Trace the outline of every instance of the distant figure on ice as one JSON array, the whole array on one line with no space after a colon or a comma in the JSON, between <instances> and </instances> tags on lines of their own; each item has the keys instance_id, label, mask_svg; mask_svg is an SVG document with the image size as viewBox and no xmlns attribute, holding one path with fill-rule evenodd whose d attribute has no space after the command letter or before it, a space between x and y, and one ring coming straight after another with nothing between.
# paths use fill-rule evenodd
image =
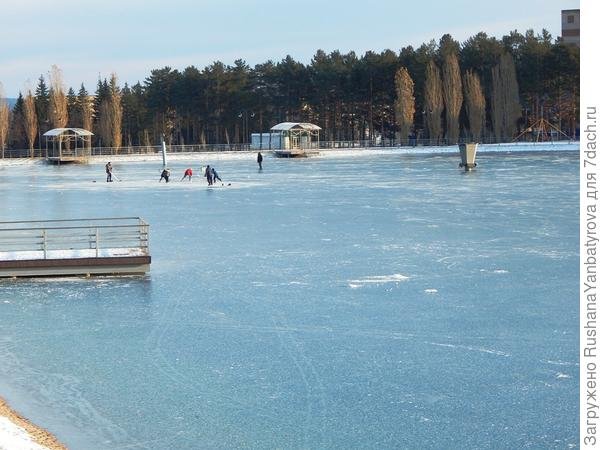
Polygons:
<instances>
[{"instance_id":1,"label":"distant figure on ice","mask_svg":"<svg viewBox=\"0 0 600 450\"><path fill-rule=\"evenodd\" d=\"M257 157L257 162L259 166L259 170L262 170L262 165L263 157L261 153L259 151Z\"/></svg>"},{"instance_id":2,"label":"distant figure on ice","mask_svg":"<svg viewBox=\"0 0 600 450\"><path fill-rule=\"evenodd\" d=\"M190 182L192 180L193 172L191 168L187 168L185 171L183 176L181 180L182 182L187 176Z\"/></svg>"},{"instance_id":3,"label":"distant figure on ice","mask_svg":"<svg viewBox=\"0 0 600 450\"><path fill-rule=\"evenodd\" d=\"M208 166L207 164L204 175L207 178L207 182L210 187L213 183L213 179L212 170L209 164Z\"/></svg>"},{"instance_id":4,"label":"distant figure on ice","mask_svg":"<svg viewBox=\"0 0 600 450\"><path fill-rule=\"evenodd\" d=\"M170 170L168 168L164 168L161 174L161 177L159 181L160 183L164 178L167 184L169 181L170 174Z\"/></svg>"},{"instance_id":5,"label":"distant figure on ice","mask_svg":"<svg viewBox=\"0 0 600 450\"><path fill-rule=\"evenodd\" d=\"M214 168L215 167L211 168L211 172L213 181L214 183L217 179L218 180L222 182L222 181L218 174Z\"/></svg>"},{"instance_id":6,"label":"distant figure on ice","mask_svg":"<svg viewBox=\"0 0 600 450\"><path fill-rule=\"evenodd\" d=\"M108 182L112 182L112 167L111 162L108 162L105 166L107 177L106 181Z\"/></svg>"}]
</instances>

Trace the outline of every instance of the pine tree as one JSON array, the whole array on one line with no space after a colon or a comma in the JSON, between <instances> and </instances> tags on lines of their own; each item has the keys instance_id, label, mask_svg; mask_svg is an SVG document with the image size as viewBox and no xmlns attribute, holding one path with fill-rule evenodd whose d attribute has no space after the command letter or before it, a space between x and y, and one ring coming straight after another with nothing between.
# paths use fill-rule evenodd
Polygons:
<instances>
[{"instance_id":1,"label":"pine tree","mask_svg":"<svg viewBox=\"0 0 600 450\"><path fill-rule=\"evenodd\" d=\"M24 148L26 144L25 141L25 135L23 123L24 121L24 97L20 91L17 100L12 110L10 128L9 135L11 136L12 146L14 148Z\"/></svg>"},{"instance_id":2,"label":"pine tree","mask_svg":"<svg viewBox=\"0 0 600 450\"><path fill-rule=\"evenodd\" d=\"M73 88L69 88L66 98L67 102L67 112L69 119L69 124L73 127L77 127L81 128L81 119L77 107L77 97Z\"/></svg>"},{"instance_id":3,"label":"pine tree","mask_svg":"<svg viewBox=\"0 0 600 450\"><path fill-rule=\"evenodd\" d=\"M42 133L48 131L51 127L49 117L50 93L45 81L44 76L40 75L35 93L35 108L37 116L37 122Z\"/></svg>"},{"instance_id":4,"label":"pine tree","mask_svg":"<svg viewBox=\"0 0 600 450\"><path fill-rule=\"evenodd\" d=\"M79 117L81 126L84 130L92 131L93 111L93 101L90 97L88 92L85 88L83 82L77 95L77 113Z\"/></svg>"}]
</instances>

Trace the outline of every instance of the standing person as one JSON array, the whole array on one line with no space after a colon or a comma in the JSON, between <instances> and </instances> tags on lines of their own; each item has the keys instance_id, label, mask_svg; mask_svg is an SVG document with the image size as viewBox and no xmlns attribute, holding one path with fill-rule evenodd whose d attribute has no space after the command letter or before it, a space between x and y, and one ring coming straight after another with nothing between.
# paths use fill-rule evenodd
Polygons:
<instances>
[{"instance_id":1,"label":"standing person","mask_svg":"<svg viewBox=\"0 0 600 450\"><path fill-rule=\"evenodd\" d=\"M112 182L112 166L110 161L105 165L105 169L107 176L106 182Z\"/></svg>"},{"instance_id":2,"label":"standing person","mask_svg":"<svg viewBox=\"0 0 600 450\"><path fill-rule=\"evenodd\" d=\"M258 152L257 158L257 162L259 166L259 170L262 170L262 165L263 157L261 153L262 152Z\"/></svg>"},{"instance_id":3,"label":"standing person","mask_svg":"<svg viewBox=\"0 0 600 450\"><path fill-rule=\"evenodd\" d=\"M208 184L210 187L213 183L212 169L211 169L210 165L207 165L205 171L204 175L207 179Z\"/></svg>"},{"instance_id":4,"label":"standing person","mask_svg":"<svg viewBox=\"0 0 600 450\"><path fill-rule=\"evenodd\" d=\"M193 172L191 168L187 168L185 171L183 176L181 180L182 182L187 176L190 182L192 180Z\"/></svg>"},{"instance_id":5,"label":"standing person","mask_svg":"<svg viewBox=\"0 0 600 450\"><path fill-rule=\"evenodd\" d=\"M213 178L213 182L217 180L222 181L218 174L214 168L215 167L211 168L212 178Z\"/></svg>"},{"instance_id":6,"label":"standing person","mask_svg":"<svg viewBox=\"0 0 600 450\"><path fill-rule=\"evenodd\" d=\"M161 177L159 181L160 183L164 177L165 180L167 184L169 181L170 174L170 170L168 168L164 168L161 174Z\"/></svg>"}]
</instances>

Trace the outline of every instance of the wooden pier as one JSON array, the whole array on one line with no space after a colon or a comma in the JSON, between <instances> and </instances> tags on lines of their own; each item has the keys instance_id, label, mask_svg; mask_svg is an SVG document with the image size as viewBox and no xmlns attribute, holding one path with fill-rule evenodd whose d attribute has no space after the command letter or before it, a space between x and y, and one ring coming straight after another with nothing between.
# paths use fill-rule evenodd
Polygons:
<instances>
[{"instance_id":1,"label":"wooden pier","mask_svg":"<svg viewBox=\"0 0 600 450\"><path fill-rule=\"evenodd\" d=\"M149 270L151 259L148 246L149 226L144 220L138 217L122 218L81 219L36 221L0 222L0 277L29 277L42 276L143 274Z\"/></svg>"},{"instance_id":2,"label":"wooden pier","mask_svg":"<svg viewBox=\"0 0 600 450\"><path fill-rule=\"evenodd\" d=\"M297 149L289 149L285 150L277 150L273 151L274 156L281 158L302 158L319 155L319 152L315 150Z\"/></svg>"}]
</instances>

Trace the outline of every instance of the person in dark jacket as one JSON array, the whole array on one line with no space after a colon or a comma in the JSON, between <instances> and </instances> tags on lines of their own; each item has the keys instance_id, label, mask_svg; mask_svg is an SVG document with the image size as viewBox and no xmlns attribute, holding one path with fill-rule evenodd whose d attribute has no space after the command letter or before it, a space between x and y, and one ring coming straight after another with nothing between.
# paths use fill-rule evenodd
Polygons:
<instances>
[{"instance_id":1,"label":"person in dark jacket","mask_svg":"<svg viewBox=\"0 0 600 450\"><path fill-rule=\"evenodd\" d=\"M263 157L261 153L259 151L257 157L257 162L259 166L259 170L262 170L262 165Z\"/></svg>"},{"instance_id":2,"label":"person in dark jacket","mask_svg":"<svg viewBox=\"0 0 600 450\"><path fill-rule=\"evenodd\" d=\"M105 172L106 170L107 177L106 181L108 182L112 182L112 167L111 162L108 162L105 166Z\"/></svg>"},{"instance_id":3,"label":"person in dark jacket","mask_svg":"<svg viewBox=\"0 0 600 450\"><path fill-rule=\"evenodd\" d=\"M170 170L168 168L164 168L161 174L161 177L159 181L160 183L164 178L167 184L169 181L170 174Z\"/></svg>"},{"instance_id":4,"label":"person in dark jacket","mask_svg":"<svg viewBox=\"0 0 600 450\"><path fill-rule=\"evenodd\" d=\"M213 179L212 170L209 164L208 166L207 164L204 175L207 178L207 182L210 187L213 183Z\"/></svg>"},{"instance_id":5,"label":"person in dark jacket","mask_svg":"<svg viewBox=\"0 0 600 450\"><path fill-rule=\"evenodd\" d=\"M213 181L214 183L217 179L218 180L222 182L222 181L218 174L214 168L214 166L211 170Z\"/></svg>"}]
</instances>

